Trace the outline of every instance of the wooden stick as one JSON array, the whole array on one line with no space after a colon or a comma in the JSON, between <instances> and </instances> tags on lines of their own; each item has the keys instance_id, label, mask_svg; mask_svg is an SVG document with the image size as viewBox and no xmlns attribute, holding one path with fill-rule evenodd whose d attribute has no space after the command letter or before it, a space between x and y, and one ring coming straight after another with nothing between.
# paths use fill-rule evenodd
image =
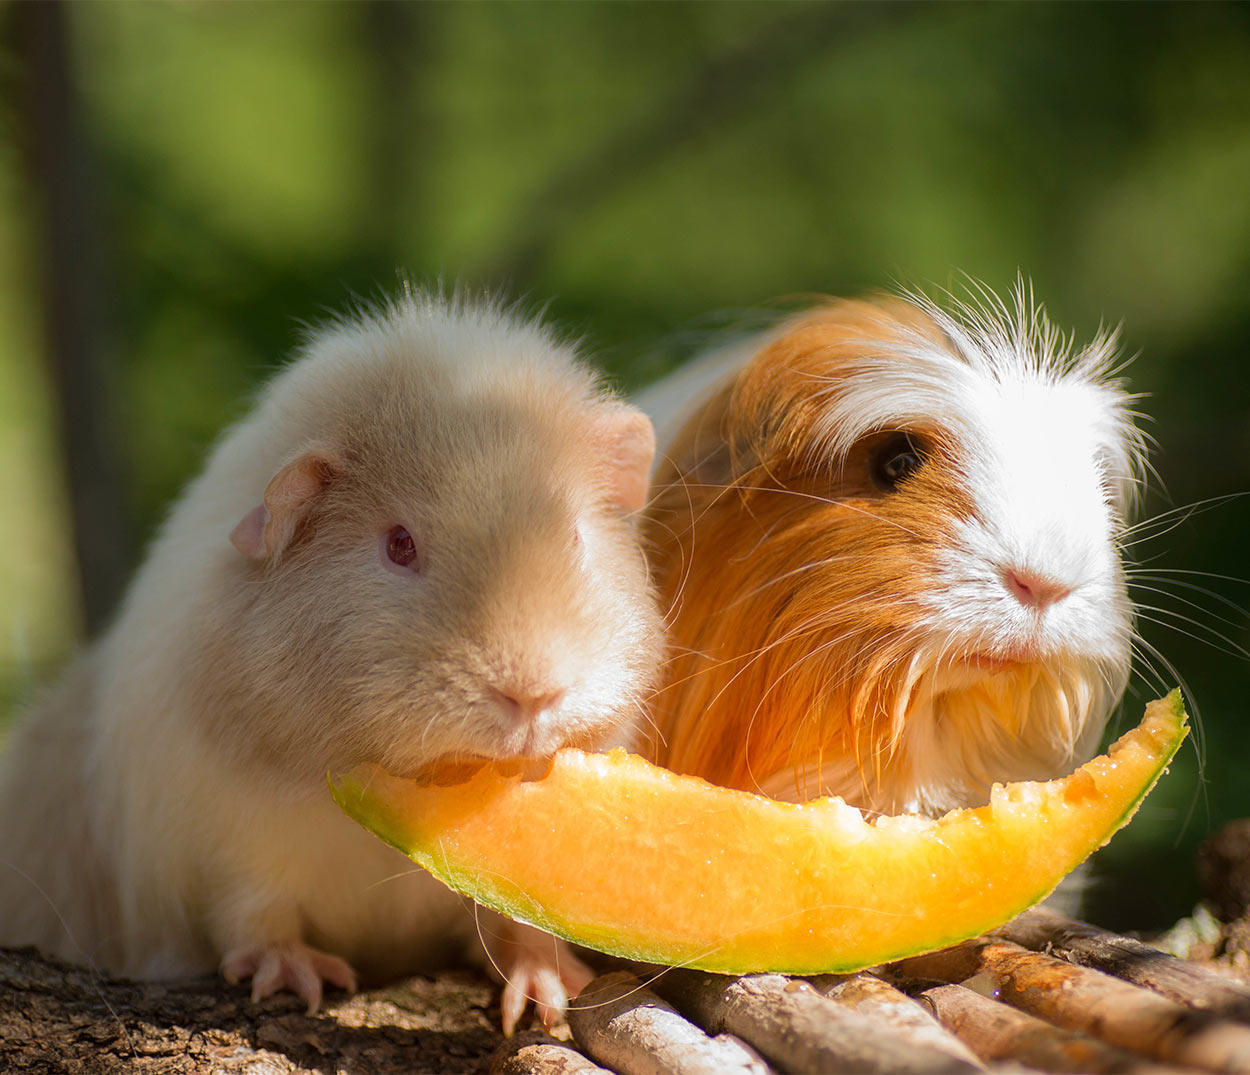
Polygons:
<instances>
[{"instance_id":1,"label":"wooden stick","mask_svg":"<svg viewBox=\"0 0 1250 1075\"><path fill-rule=\"evenodd\" d=\"M927 980L935 982L960 982L979 974L982 968L981 953L987 942L981 938L924 955L903 959L879 969L888 981L913 982Z\"/></svg>"},{"instance_id":2,"label":"wooden stick","mask_svg":"<svg viewBox=\"0 0 1250 1075\"><path fill-rule=\"evenodd\" d=\"M919 996L929 1003L941 1021L963 1040L984 1062L1013 1061L1047 1072L1131 1073L1138 1075L1176 1071L1174 1067L1162 1066L1089 1036L1057 1028L1031 1015L997 1002L961 985L947 984L924 989Z\"/></svg>"},{"instance_id":3,"label":"wooden stick","mask_svg":"<svg viewBox=\"0 0 1250 1075\"><path fill-rule=\"evenodd\" d=\"M1095 968L1152 990L1190 1007L1240 1021L1250 1022L1250 988L1154 948L1140 941L1072 920L1047 908L1040 907L1030 910L996 931L995 935L1030 949L1049 953L1075 964Z\"/></svg>"},{"instance_id":4,"label":"wooden stick","mask_svg":"<svg viewBox=\"0 0 1250 1075\"><path fill-rule=\"evenodd\" d=\"M1250 1027L1184 1006L1158 994L1097 971L1078 966L1005 942L985 943L979 952L983 974L994 982L996 996L1007 1003L1062 1027L1091 1034L1134 1052L1213 1071L1250 1073Z\"/></svg>"},{"instance_id":5,"label":"wooden stick","mask_svg":"<svg viewBox=\"0 0 1250 1075\"><path fill-rule=\"evenodd\" d=\"M709 1037L627 972L613 972L593 980L570 1005L567 1018L578 1045L596 1060L623 1075L768 1075L769 1067L749 1048L728 1036Z\"/></svg>"},{"instance_id":6,"label":"wooden stick","mask_svg":"<svg viewBox=\"0 0 1250 1075\"><path fill-rule=\"evenodd\" d=\"M838 1004L889 1023L900 1037L919 1046L930 1048L966 1065L970 1069L982 1066L972 1051L937 1020L928 1008L872 974L862 973L835 982L825 981L814 982L818 989Z\"/></svg>"},{"instance_id":7,"label":"wooden stick","mask_svg":"<svg viewBox=\"0 0 1250 1075\"><path fill-rule=\"evenodd\" d=\"M772 1063L788 1071L923 1072L960 1072L981 1070L980 1064L910 1040L899 1034L897 1023L878 1015L868 1015L830 1001L808 982L772 973L736 978L690 971L676 971L659 978L655 988L711 1033L727 1030L753 1045Z\"/></svg>"},{"instance_id":8,"label":"wooden stick","mask_svg":"<svg viewBox=\"0 0 1250 1075\"><path fill-rule=\"evenodd\" d=\"M606 1069L602 1068L573 1048L558 1041L543 1032L532 1031L519 1034L506 1041L490 1056L490 1075L611 1075Z\"/></svg>"}]
</instances>

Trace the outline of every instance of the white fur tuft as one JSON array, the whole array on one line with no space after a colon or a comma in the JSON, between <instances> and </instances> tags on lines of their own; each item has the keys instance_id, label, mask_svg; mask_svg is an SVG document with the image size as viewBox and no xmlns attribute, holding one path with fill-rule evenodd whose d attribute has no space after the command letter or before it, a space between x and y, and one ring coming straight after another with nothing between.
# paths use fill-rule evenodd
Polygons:
<instances>
[{"instance_id":1,"label":"white fur tuft","mask_svg":"<svg viewBox=\"0 0 1250 1075\"><path fill-rule=\"evenodd\" d=\"M809 496L808 509L839 527L822 561L788 560L768 565L772 576L829 596L817 623L802 624L812 644L800 663L822 671L828 715L810 720L862 722L885 733L871 758L836 748L833 730L819 757L772 774L754 773L763 791L787 799L834 793L873 810L935 812L984 801L993 782L1055 777L1090 755L1128 679L1133 618L1120 557L1126 522L1145 476L1147 438L1135 423L1134 399L1119 378L1118 331L1102 330L1084 347L1056 328L1021 280L1007 302L974 282L967 300L945 295L941 304L917 292L878 302L837 303L795 317L751 347L734 387L694 414L685 435L698 452L690 459L675 451L671 526L681 525L681 495L698 495L707 482L766 487L773 473L800 474L806 489L829 488L829 500ZM906 432L927 456L911 492L868 494L848 476L873 436ZM751 664L767 661L777 640L766 624L742 629ZM732 473L698 469L729 428ZM778 542L772 534L752 537L751 557L769 558L771 548L807 549ZM841 565L870 558L874 565L872 589ZM907 528L895 523L894 495L913 504ZM792 678L789 668L772 673L779 698ZM791 519L777 525L798 526L803 516L797 499ZM859 538L847 512L866 520ZM843 508L844 478L853 490ZM660 386L647 399L666 397Z\"/></svg>"}]
</instances>

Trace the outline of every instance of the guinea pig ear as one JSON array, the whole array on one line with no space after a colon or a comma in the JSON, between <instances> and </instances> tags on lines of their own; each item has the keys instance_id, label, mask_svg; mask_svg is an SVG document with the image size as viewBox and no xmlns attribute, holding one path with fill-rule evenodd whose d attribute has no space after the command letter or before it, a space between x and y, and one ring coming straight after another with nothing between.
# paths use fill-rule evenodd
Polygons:
<instances>
[{"instance_id":1,"label":"guinea pig ear","mask_svg":"<svg viewBox=\"0 0 1250 1075\"><path fill-rule=\"evenodd\" d=\"M263 502L246 515L231 532L230 540L243 555L255 561L277 558L291 543L301 523L306 519L317 499L341 472L341 465L333 452L318 448L308 450L286 465L270 480L264 493Z\"/></svg>"},{"instance_id":2,"label":"guinea pig ear","mask_svg":"<svg viewBox=\"0 0 1250 1075\"><path fill-rule=\"evenodd\" d=\"M595 415L591 430L591 440L595 447L610 462L613 503L627 512L638 511L645 505L649 486L650 470L656 448L655 436L651 421L643 412L632 406L620 404Z\"/></svg>"}]
</instances>

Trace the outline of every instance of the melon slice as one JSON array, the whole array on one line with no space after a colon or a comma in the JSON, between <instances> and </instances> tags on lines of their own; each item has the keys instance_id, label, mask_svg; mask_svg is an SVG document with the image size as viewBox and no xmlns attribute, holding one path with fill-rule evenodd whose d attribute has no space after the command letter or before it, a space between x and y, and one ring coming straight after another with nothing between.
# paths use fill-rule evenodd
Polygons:
<instances>
[{"instance_id":1,"label":"melon slice","mask_svg":"<svg viewBox=\"0 0 1250 1075\"><path fill-rule=\"evenodd\" d=\"M621 750L603 755L563 749L543 779L527 781L489 765L464 783L441 788L395 778L375 769L359 770L331 781L333 796L347 813L459 892L516 919L590 947L628 958L734 973L848 971L946 946L994 928L1047 896L1063 877L1125 825L1188 734L1179 691L1149 705L1142 723L1101 755L1063 779L994 786L989 804L931 819L910 815L868 819L836 797L790 805L663 770Z\"/></svg>"}]
</instances>

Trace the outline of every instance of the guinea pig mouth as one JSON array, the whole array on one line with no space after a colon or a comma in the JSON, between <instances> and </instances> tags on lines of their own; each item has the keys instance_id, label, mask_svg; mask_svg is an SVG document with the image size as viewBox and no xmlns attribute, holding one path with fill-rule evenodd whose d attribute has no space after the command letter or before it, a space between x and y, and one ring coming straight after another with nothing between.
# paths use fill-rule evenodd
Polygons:
<instances>
[{"instance_id":1,"label":"guinea pig mouth","mask_svg":"<svg viewBox=\"0 0 1250 1075\"><path fill-rule=\"evenodd\" d=\"M974 652L954 657L946 667L939 672L938 690L960 689L974 684L988 677L1009 673L1040 662L1044 658L1037 648L1023 646L999 650Z\"/></svg>"},{"instance_id":2,"label":"guinea pig mouth","mask_svg":"<svg viewBox=\"0 0 1250 1075\"><path fill-rule=\"evenodd\" d=\"M968 667L978 670L993 673L1011 669L1036 659L1036 655L975 653L962 659Z\"/></svg>"},{"instance_id":3,"label":"guinea pig mouth","mask_svg":"<svg viewBox=\"0 0 1250 1075\"><path fill-rule=\"evenodd\" d=\"M483 755L469 757L455 756L426 764L410 774L402 774L405 778L426 786L452 786L467 782L486 766L493 765L497 771L506 776L518 776L523 781L541 780L550 770L554 756L493 758Z\"/></svg>"}]
</instances>

